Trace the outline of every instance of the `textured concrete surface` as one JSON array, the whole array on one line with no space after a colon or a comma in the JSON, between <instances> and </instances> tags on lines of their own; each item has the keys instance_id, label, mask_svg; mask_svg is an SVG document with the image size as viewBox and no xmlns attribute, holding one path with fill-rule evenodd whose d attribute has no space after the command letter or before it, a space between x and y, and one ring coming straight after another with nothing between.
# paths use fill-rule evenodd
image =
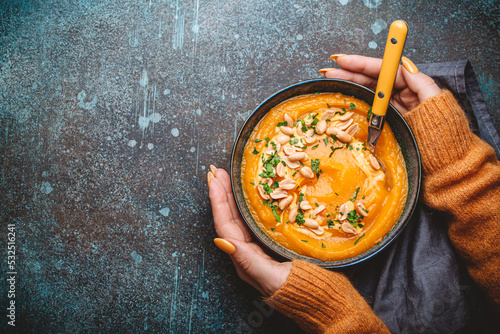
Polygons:
<instances>
[{"instance_id":1,"label":"textured concrete surface","mask_svg":"<svg viewBox=\"0 0 500 334\"><path fill-rule=\"evenodd\" d=\"M7 306L7 224L16 224L16 328L28 333L81 332L258 333L301 332L291 321L262 307L258 293L239 280L228 257L213 246L214 233L205 176L210 163L228 169L232 142L251 109L277 89L302 80L319 77L317 69L331 66L330 53L354 53L381 57L389 24L396 19L407 19L411 28L404 54L417 63L470 59L495 124L500 129L499 1L320 0L286 1L123 0L119 1L6 1L0 6L0 128L2 252L1 267L0 329L9 330L4 313Z\"/></svg>"}]
</instances>

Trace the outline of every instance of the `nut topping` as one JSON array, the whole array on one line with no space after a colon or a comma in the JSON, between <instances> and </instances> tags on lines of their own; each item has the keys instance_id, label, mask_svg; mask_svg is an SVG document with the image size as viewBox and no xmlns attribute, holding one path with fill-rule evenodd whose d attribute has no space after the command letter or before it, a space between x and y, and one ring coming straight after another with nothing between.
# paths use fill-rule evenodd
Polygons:
<instances>
[{"instance_id":1,"label":"nut topping","mask_svg":"<svg viewBox=\"0 0 500 334\"><path fill-rule=\"evenodd\" d=\"M269 195L265 193L263 186L260 183L257 187L257 189L259 193L260 196L265 200L269 200L270 198L270 196Z\"/></svg>"},{"instance_id":2,"label":"nut topping","mask_svg":"<svg viewBox=\"0 0 500 334\"><path fill-rule=\"evenodd\" d=\"M289 115L290 114L285 113L284 117L284 121L287 122L287 126L292 127L293 127L294 121Z\"/></svg>"},{"instance_id":3,"label":"nut topping","mask_svg":"<svg viewBox=\"0 0 500 334\"><path fill-rule=\"evenodd\" d=\"M336 135L337 138L341 141L345 143L348 143L352 141L352 136L343 131L339 131Z\"/></svg>"},{"instance_id":4,"label":"nut topping","mask_svg":"<svg viewBox=\"0 0 500 334\"><path fill-rule=\"evenodd\" d=\"M278 143L282 144L283 145L289 142L290 141L290 137L287 135L279 135L276 139Z\"/></svg>"},{"instance_id":5,"label":"nut topping","mask_svg":"<svg viewBox=\"0 0 500 334\"><path fill-rule=\"evenodd\" d=\"M296 161L292 162L289 158L285 156L285 157L282 158L282 159L286 164L289 168L295 169L299 167L300 165L300 163Z\"/></svg>"},{"instance_id":6,"label":"nut topping","mask_svg":"<svg viewBox=\"0 0 500 334\"><path fill-rule=\"evenodd\" d=\"M320 226L317 227L319 228L313 229L310 228L308 229L317 235L322 235L324 233L324 229Z\"/></svg>"},{"instance_id":7,"label":"nut topping","mask_svg":"<svg viewBox=\"0 0 500 334\"><path fill-rule=\"evenodd\" d=\"M302 209L304 211L312 209L312 208L308 201L303 200L300 204L300 209Z\"/></svg>"},{"instance_id":8,"label":"nut topping","mask_svg":"<svg viewBox=\"0 0 500 334\"><path fill-rule=\"evenodd\" d=\"M285 167L280 161L276 167L276 175L280 177L284 177L285 175Z\"/></svg>"},{"instance_id":9,"label":"nut topping","mask_svg":"<svg viewBox=\"0 0 500 334\"><path fill-rule=\"evenodd\" d=\"M311 168L309 167L302 167L300 170L300 174L306 178L314 178L314 174Z\"/></svg>"},{"instance_id":10,"label":"nut topping","mask_svg":"<svg viewBox=\"0 0 500 334\"><path fill-rule=\"evenodd\" d=\"M290 156L291 155L295 153L296 151L295 147L289 145L285 145L287 146L284 146L284 150L285 154Z\"/></svg>"},{"instance_id":11,"label":"nut topping","mask_svg":"<svg viewBox=\"0 0 500 334\"><path fill-rule=\"evenodd\" d=\"M350 201L348 201L340 206L339 210L338 219L339 220L341 221L347 219L348 213L354 210L354 204Z\"/></svg>"},{"instance_id":12,"label":"nut topping","mask_svg":"<svg viewBox=\"0 0 500 334\"><path fill-rule=\"evenodd\" d=\"M351 136L353 136L360 130L360 126L356 123L355 123L351 125L344 131Z\"/></svg>"},{"instance_id":13,"label":"nut topping","mask_svg":"<svg viewBox=\"0 0 500 334\"><path fill-rule=\"evenodd\" d=\"M368 159L371 166L374 170L379 170L381 168L380 164L376 158L372 155L370 154Z\"/></svg>"},{"instance_id":14,"label":"nut topping","mask_svg":"<svg viewBox=\"0 0 500 334\"><path fill-rule=\"evenodd\" d=\"M278 207L282 210L283 210L292 202L293 198L293 196L292 195L288 195L287 197L279 201Z\"/></svg>"},{"instance_id":15,"label":"nut topping","mask_svg":"<svg viewBox=\"0 0 500 334\"><path fill-rule=\"evenodd\" d=\"M288 194L286 190L280 188L276 188L270 195L271 198L274 199L279 199L284 198L288 196Z\"/></svg>"},{"instance_id":16,"label":"nut topping","mask_svg":"<svg viewBox=\"0 0 500 334\"><path fill-rule=\"evenodd\" d=\"M317 207L313 210L312 217L314 218L321 212L325 209L325 206L323 205L321 205Z\"/></svg>"},{"instance_id":17,"label":"nut topping","mask_svg":"<svg viewBox=\"0 0 500 334\"><path fill-rule=\"evenodd\" d=\"M314 142L315 141L317 137L313 129L309 129L306 133L305 135L305 139L306 143L310 144Z\"/></svg>"},{"instance_id":18,"label":"nut topping","mask_svg":"<svg viewBox=\"0 0 500 334\"><path fill-rule=\"evenodd\" d=\"M334 126L330 126L332 127L327 128L326 133L330 135L336 135L341 131L338 127Z\"/></svg>"},{"instance_id":19,"label":"nut topping","mask_svg":"<svg viewBox=\"0 0 500 334\"><path fill-rule=\"evenodd\" d=\"M313 229L315 229L319 227L319 223L316 220L312 219L306 218L304 223L302 224L306 227Z\"/></svg>"},{"instance_id":20,"label":"nut topping","mask_svg":"<svg viewBox=\"0 0 500 334\"><path fill-rule=\"evenodd\" d=\"M293 128L286 126L281 126L280 129L282 133L288 136L290 136L294 134L294 132Z\"/></svg>"},{"instance_id":21,"label":"nut topping","mask_svg":"<svg viewBox=\"0 0 500 334\"><path fill-rule=\"evenodd\" d=\"M296 207L292 207L294 208L290 209L289 218L288 220L292 223L294 223L298 214L298 208Z\"/></svg>"},{"instance_id":22,"label":"nut topping","mask_svg":"<svg viewBox=\"0 0 500 334\"><path fill-rule=\"evenodd\" d=\"M344 222L342 225L342 229L345 233L352 234L356 234L357 232L355 227L349 223L348 222Z\"/></svg>"},{"instance_id":23,"label":"nut topping","mask_svg":"<svg viewBox=\"0 0 500 334\"><path fill-rule=\"evenodd\" d=\"M345 121L341 122L337 124L336 123L336 128L337 127L342 130L346 130L353 122L352 118Z\"/></svg>"},{"instance_id":24,"label":"nut topping","mask_svg":"<svg viewBox=\"0 0 500 334\"><path fill-rule=\"evenodd\" d=\"M316 132L317 134L321 134L325 133L326 130L328 126L325 120L322 120L318 122L316 126Z\"/></svg>"},{"instance_id":25,"label":"nut topping","mask_svg":"<svg viewBox=\"0 0 500 334\"><path fill-rule=\"evenodd\" d=\"M294 180L290 178L288 178L279 182L279 188L286 190L290 190L294 188L296 184Z\"/></svg>"},{"instance_id":26,"label":"nut topping","mask_svg":"<svg viewBox=\"0 0 500 334\"><path fill-rule=\"evenodd\" d=\"M350 119L351 119L354 114L354 112L347 112L338 119L341 121L346 121Z\"/></svg>"},{"instance_id":27,"label":"nut topping","mask_svg":"<svg viewBox=\"0 0 500 334\"><path fill-rule=\"evenodd\" d=\"M369 216L368 215L368 213L363 203L361 202L357 202L356 206L356 211L363 217Z\"/></svg>"},{"instance_id":28,"label":"nut topping","mask_svg":"<svg viewBox=\"0 0 500 334\"><path fill-rule=\"evenodd\" d=\"M304 133L302 131L302 123L300 122L298 122L296 128L297 134L300 136L304 136Z\"/></svg>"},{"instance_id":29,"label":"nut topping","mask_svg":"<svg viewBox=\"0 0 500 334\"><path fill-rule=\"evenodd\" d=\"M302 152L298 152L293 154L288 157L290 161L296 161L303 160L307 157L306 153Z\"/></svg>"}]
</instances>

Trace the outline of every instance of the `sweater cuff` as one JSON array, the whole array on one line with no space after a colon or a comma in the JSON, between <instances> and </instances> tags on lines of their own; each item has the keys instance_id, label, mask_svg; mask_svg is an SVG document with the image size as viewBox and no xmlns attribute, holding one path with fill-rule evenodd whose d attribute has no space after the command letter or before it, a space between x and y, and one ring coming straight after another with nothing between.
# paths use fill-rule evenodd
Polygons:
<instances>
[{"instance_id":1,"label":"sweater cuff","mask_svg":"<svg viewBox=\"0 0 500 334\"><path fill-rule=\"evenodd\" d=\"M282 287L265 301L282 313L296 321L300 327L309 333L329 332L334 333L390 333L382 321L376 317L370 307L343 274L329 271L304 261L294 260L290 275Z\"/></svg>"},{"instance_id":2,"label":"sweater cuff","mask_svg":"<svg viewBox=\"0 0 500 334\"><path fill-rule=\"evenodd\" d=\"M404 116L412 130L418 144L419 149L421 153L424 171L428 173L439 170L450 163L465 156L472 144L474 135L470 129L469 123L467 118L450 91L445 90L440 95L430 98L409 112Z\"/></svg>"}]
</instances>

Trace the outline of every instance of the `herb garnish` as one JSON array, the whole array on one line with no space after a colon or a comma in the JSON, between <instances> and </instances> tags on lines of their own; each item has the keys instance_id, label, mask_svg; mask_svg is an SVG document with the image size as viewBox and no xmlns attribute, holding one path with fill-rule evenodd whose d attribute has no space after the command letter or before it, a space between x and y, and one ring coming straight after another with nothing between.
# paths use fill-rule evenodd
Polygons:
<instances>
[{"instance_id":1,"label":"herb garnish","mask_svg":"<svg viewBox=\"0 0 500 334\"><path fill-rule=\"evenodd\" d=\"M319 167L320 163L319 159L313 159L315 160L311 160L311 168L313 172L316 172L317 179L319 179L320 173Z\"/></svg>"},{"instance_id":2,"label":"herb garnish","mask_svg":"<svg viewBox=\"0 0 500 334\"><path fill-rule=\"evenodd\" d=\"M252 140L257 143L263 141L260 139L255 138L255 139Z\"/></svg>"},{"instance_id":3,"label":"herb garnish","mask_svg":"<svg viewBox=\"0 0 500 334\"><path fill-rule=\"evenodd\" d=\"M260 153L259 150L258 152L255 146L254 149L252 152L255 156L256 155Z\"/></svg>"},{"instance_id":4,"label":"herb garnish","mask_svg":"<svg viewBox=\"0 0 500 334\"><path fill-rule=\"evenodd\" d=\"M354 103L350 103L350 105L349 109L355 109L356 107Z\"/></svg>"},{"instance_id":5,"label":"herb garnish","mask_svg":"<svg viewBox=\"0 0 500 334\"><path fill-rule=\"evenodd\" d=\"M357 187L353 194L352 195L351 199L350 199L353 203L357 198L357 196L360 189L360 187Z\"/></svg>"},{"instance_id":6,"label":"herb garnish","mask_svg":"<svg viewBox=\"0 0 500 334\"><path fill-rule=\"evenodd\" d=\"M358 238L354 243L355 246L359 240L365 236L365 234L364 234Z\"/></svg>"},{"instance_id":7,"label":"herb garnish","mask_svg":"<svg viewBox=\"0 0 500 334\"><path fill-rule=\"evenodd\" d=\"M286 126L288 125L287 121L282 121L284 122L279 122L277 125L277 127Z\"/></svg>"}]
</instances>

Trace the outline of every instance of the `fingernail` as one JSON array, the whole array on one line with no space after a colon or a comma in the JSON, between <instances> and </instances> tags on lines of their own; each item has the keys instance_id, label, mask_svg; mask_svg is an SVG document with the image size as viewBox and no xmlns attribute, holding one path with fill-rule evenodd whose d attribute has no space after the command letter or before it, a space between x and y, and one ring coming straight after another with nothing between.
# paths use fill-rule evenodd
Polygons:
<instances>
[{"instance_id":1,"label":"fingernail","mask_svg":"<svg viewBox=\"0 0 500 334\"><path fill-rule=\"evenodd\" d=\"M324 68L322 69L321 69L318 71L320 75L321 74L323 76L325 76L326 72L333 70L336 70L336 68Z\"/></svg>"},{"instance_id":2,"label":"fingernail","mask_svg":"<svg viewBox=\"0 0 500 334\"><path fill-rule=\"evenodd\" d=\"M415 64L409 59L408 58L403 56L402 59L402 63L405 69L412 74L418 73L419 71Z\"/></svg>"},{"instance_id":3,"label":"fingernail","mask_svg":"<svg viewBox=\"0 0 500 334\"><path fill-rule=\"evenodd\" d=\"M331 55L330 58L331 59L334 61L336 61L338 57L344 56L347 54L333 54L335 55Z\"/></svg>"},{"instance_id":4,"label":"fingernail","mask_svg":"<svg viewBox=\"0 0 500 334\"><path fill-rule=\"evenodd\" d=\"M226 240L221 238L215 238L214 241L215 245L223 251L228 254L231 255L235 252L235 248L233 244Z\"/></svg>"},{"instance_id":5,"label":"fingernail","mask_svg":"<svg viewBox=\"0 0 500 334\"><path fill-rule=\"evenodd\" d=\"M211 165L210 164L210 169L214 176L215 176L215 172L217 169L215 166Z\"/></svg>"},{"instance_id":6,"label":"fingernail","mask_svg":"<svg viewBox=\"0 0 500 334\"><path fill-rule=\"evenodd\" d=\"M214 176L212 173L213 172L208 172L207 175L207 182L209 187L210 185L211 180L215 177Z\"/></svg>"}]
</instances>

